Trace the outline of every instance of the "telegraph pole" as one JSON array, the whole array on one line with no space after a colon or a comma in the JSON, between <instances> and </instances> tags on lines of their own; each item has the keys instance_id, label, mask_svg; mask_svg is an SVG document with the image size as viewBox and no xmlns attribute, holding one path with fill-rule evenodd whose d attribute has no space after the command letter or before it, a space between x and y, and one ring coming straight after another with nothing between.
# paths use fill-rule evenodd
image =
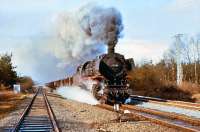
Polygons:
<instances>
[{"instance_id":1,"label":"telegraph pole","mask_svg":"<svg viewBox=\"0 0 200 132\"><path fill-rule=\"evenodd\" d=\"M181 85L182 84L183 72L181 61L181 36L182 38L183 34L177 34L174 36L176 40L175 42L176 50L176 57L177 69L177 73L176 77L177 75L177 81L176 79L177 85Z\"/></svg>"}]
</instances>

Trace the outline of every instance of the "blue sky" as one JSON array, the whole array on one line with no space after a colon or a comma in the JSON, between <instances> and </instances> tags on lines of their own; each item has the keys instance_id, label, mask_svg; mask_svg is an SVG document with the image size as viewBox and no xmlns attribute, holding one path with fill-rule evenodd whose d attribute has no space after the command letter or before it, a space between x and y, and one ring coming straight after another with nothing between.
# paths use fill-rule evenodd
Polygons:
<instances>
[{"instance_id":1,"label":"blue sky","mask_svg":"<svg viewBox=\"0 0 200 132\"><path fill-rule=\"evenodd\" d=\"M133 57L138 62L144 58L151 59L154 61L158 61L162 56L165 51L173 41L173 36L178 33L182 33L192 35L200 32L200 1L198 0L103 0L99 2L91 0L85 0L84 2L81 0L0 0L0 53L13 52L14 56L16 55L14 62L18 67L18 72L23 75L29 75L34 77L32 78L40 78L33 64L37 59L29 59L23 54L34 52L31 48L34 45L40 46L50 38L54 37L55 34L51 33L55 16L61 12L72 12L81 6L88 3L97 3L104 6L117 8L122 14L124 26L123 36L120 40L116 50L121 53L125 54L126 57ZM45 81L49 79L40 77ZM23 48L28 46L30 50ZM55 77L59 79L59 74ZM54 74L57 72L63 72L61 71L55 71ZM35 55L35 58L39 57Z\"/></svg>"}]
</instances>

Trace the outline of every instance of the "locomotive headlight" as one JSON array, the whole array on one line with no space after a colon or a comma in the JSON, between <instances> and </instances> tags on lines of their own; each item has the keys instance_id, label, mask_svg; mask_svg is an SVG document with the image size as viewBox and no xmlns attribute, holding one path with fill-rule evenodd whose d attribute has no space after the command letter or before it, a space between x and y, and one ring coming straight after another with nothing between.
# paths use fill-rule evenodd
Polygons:
<instances>
[{"instance_id":1,"label":"locomotive headlight","mask_svg":"<svg viewBox=\"0 0 200 132\"><path fill-rule=\"evenodd\" d=\"M130 84L126 84L127 87L130 87Z\"/></svg>"},{"instance_id":2,"label":"locomotive headlight","mask_svg":"<svg viewBox=\"0 0 200 132\"><path fill-rule=\"evenodd\" d=\"M112 67L119 67L119 65L117 64L113 64Z\"/></svg>"}]
</instances>

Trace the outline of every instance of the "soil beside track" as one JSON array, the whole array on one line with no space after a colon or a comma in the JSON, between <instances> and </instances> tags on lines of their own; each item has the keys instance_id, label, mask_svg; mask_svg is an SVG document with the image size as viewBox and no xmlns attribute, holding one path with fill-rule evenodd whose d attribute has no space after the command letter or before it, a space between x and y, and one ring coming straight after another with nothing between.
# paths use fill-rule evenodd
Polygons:
<instances>
[{"instance_id":1,"label":"soil beside track","mask_svg":"<svg viewBox=\"0 0 200 132\"><path fill-rule=\"evenodd\" d=\"M16 94L12 91L7 90L3 90L1 91L0 92L0 119L7 116L8 114L18 108L17 107L17 106L22 103L23 103L23 101L26 97L26 95L24 94Z\"/></svg>"},{"instance_id":2,"label":"soil beside track","mask_svg":"<svg viewBox=\"0 0 200 132\"><path fill-rule=\"evenodd\" d=\"M20 102L21 103L16 104L16 106L15 110L12 110L12 112L6 113L7 114L3 116L0 120L0 132L4 132L2 131L6 128L10 128L16 124L20 115L21 115L28 104L31 100L33 95L27 95L25 99Z\"/></svg>"},{"instance_id":3,"label":"soil beside track","mask_svg":"<svg viewBox=\"0 0 200 132\"><path fill-rule=\"evenodd\" d=\"M106 110L87 104L81 103L67 99L60 98L55 96L49 95L48 98L51 105L53 109L60 127L63 131L81 131L88 132L92 131L111 132L156 132L164 132L162 131L169 132L173 132L177 131L177 130L159 125L146 121L136 118L129 122L119 122L117 113Z\"/></svg>"}]
</instances>

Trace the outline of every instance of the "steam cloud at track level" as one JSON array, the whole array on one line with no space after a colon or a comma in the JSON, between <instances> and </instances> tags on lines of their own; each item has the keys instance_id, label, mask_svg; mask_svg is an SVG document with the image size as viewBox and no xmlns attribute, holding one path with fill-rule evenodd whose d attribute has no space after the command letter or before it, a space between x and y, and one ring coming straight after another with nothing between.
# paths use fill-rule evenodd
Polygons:
<instances>
[{"instance_id":1,"label":"steam cloud at track level","mask_svg":"<svg viewBox=\"0 0 200 132\"><path fill-rule=\"evenodd\" d=\"M90 91L86 91L86 90L79 88L81 87L75 86L66 86L58 88L56 92L63 97L66 98L77 101L85 103L94 105L99 103L98 102L96 99L95 99Z\"/></svg>"}]
</instances>

